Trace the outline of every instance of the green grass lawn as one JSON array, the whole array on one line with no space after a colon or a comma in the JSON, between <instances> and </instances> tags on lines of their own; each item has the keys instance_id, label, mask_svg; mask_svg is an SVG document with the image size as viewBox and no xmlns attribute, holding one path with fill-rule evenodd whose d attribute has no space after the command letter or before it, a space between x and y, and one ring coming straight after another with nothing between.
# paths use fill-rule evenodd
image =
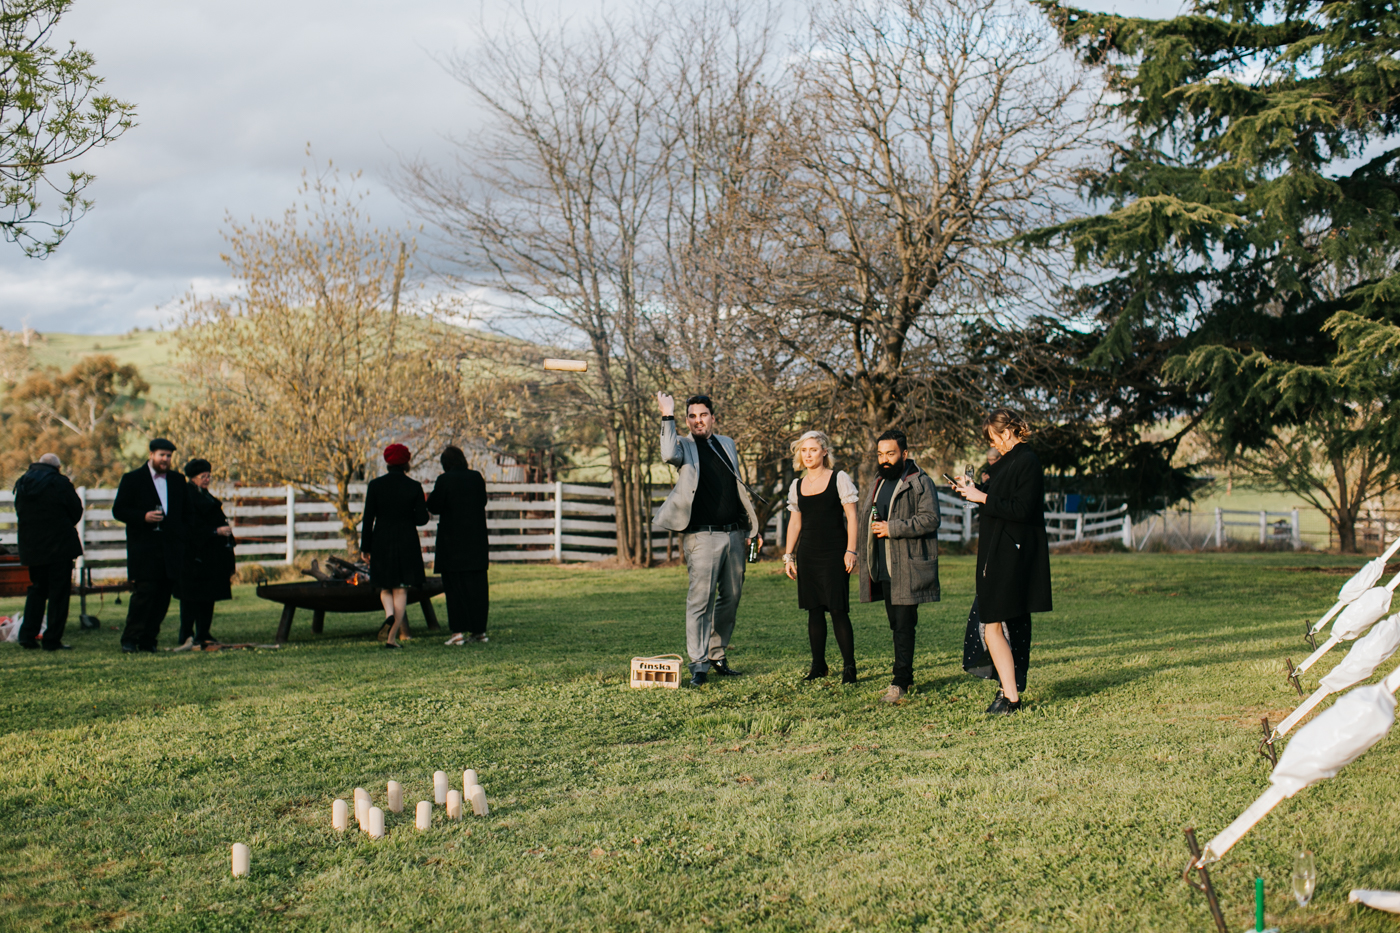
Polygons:
<instances>
[{"instance_id":1,"label":"green grass lawn","mask_svg":"<svg viewBox=\"0 0 1400 933\"><path fill-rule=\"evenodd\" d=\"M1296 701L1278 673L1285 655L1299 659L1301 621L1326 609L1344 578L1297 567L1359 566L1359 560L1288 554L1137 555L1057 557L1055 613L1038 617L1026 711L994 722L982 714L995 688L960 672L963 621L971 598L972 558L943 561L944 602L922 610L914 694L898 709L876 700L888 681L890 638L879 607L855 612L861 683L798 685L808 657L794 588L770 562L751 571L730 660L747 676L696 690L631 691L625 683L629 657L682 650L683 570L613 571L574 567L494 567L491 643L453 650L423 633L400 653L379 650L374 616L330 617L320 637L302 616L283 650L121 657L116 637L124 607L104 606L101 632L71 631L76 650L55 656L4 646L0 773L0 928L7 930L987 930L1209 930L1205 900L1182 883L1184 825L1197 825L1203 844L1266 787L1267 767L1255 753L1262 713L1277 721ZM1283 803L1213 873L1232 930L1251 925L1253 877L1267 879L1269 921L1285 930L1395 930L1396 918L1345 903L1351 887L1400 889L1400 733L1339 774ZM490 817L413 830L412 803L431 795L431 772L476 767L493 803ZM407 804L381 841L330 829L331 801L363 785L380 800L387 779L403 782ZM277 611L243 586L214 622L224 640L271 641ZM1314 904L1299 910L1286 891L1293 852L1314 849L1320 878ZM229 878L230 843L252 846L252 877ZM1340 648L1311 673L1319 676L1344 655Z\"/></svg>"}]
</instances>

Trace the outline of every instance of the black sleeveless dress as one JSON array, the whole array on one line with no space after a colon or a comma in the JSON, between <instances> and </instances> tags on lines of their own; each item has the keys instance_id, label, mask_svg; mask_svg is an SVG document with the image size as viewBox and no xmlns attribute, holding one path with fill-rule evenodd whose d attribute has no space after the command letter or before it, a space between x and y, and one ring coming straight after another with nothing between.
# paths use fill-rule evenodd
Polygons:
<instances>
[{"instance_id":1,"label":"black sleeveless dress","mask_svg":"<svg viewBox=\"0 0 1400 933\"><path fill-rule=\"evenodd\" d=\"M799 607L805 610L821 608L849 612L849 576L844 565L847 537L844 509L839 496L836 471L832 470L826 487L822 492L809 496L802 493L800 479L797 486L798 502L802 525L796 549L797 576Z\"/></svg>"}]
</instances>

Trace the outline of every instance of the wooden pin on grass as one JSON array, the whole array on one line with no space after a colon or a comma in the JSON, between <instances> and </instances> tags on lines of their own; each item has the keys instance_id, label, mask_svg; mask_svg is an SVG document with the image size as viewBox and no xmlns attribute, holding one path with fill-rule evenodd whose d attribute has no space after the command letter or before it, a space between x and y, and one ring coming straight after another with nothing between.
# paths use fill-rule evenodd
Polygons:
<instances>
[{"instance_id":1,"label":"wooden pin on grass","mask_svg":"<svg viewBox=\"0 0 1400 933\"><path fill-rule=\"evenodd\" d=\"M343 799L337 799L333 801L332 814L332 824L334 829L338 831L345 831L348 827L348 807L346 803Z\"/></svg>"},{"instance_id":2,"label":"wooden pin on grass","mask_svg":"<svg viewBox=\"0 0 1400 933\"><path fill-rule=\"evenodd\" d=\"M415 822L417 830L421 831L425 831L431 828L433 804L425 800L419 802L416 807Z\"/></svg>"},{"instance_id":3,"label":"wooden pin on grass","mask_svg":"<svg viewBox=\"0 0 1400 933\"><path fill-rule=\"evenodd\" d=\"M366 831L370 838L375 839L382 838L385 834L384 824L385 820L383 810L378 807L370 807L367 813L366 822Z\"/></svg>"},{"instance_id":4,"label":"wooden pin on grass","mask_svg":"<svg viewBox=\"0 0 1400 933\"><path fill-rule=\"evenodd\" d=\"M543 367L546 371L577 372L581 373L587 371L587 362L583 360L575 360L547 358L543 360Z\"/></svg>"},{"instance_id":5,"label":"wooden pin on grass","mask_svg":"<svg viewBox=\"0 0 1400 933\"><path fill-rule=\"evenodd\" d=\"M389 810L398 813L402 812L403 807L402 796L402 788L399 782L395 781L387 781L387 805Z\"/></svg>"},{"instance_id":6,"label":"wooden pin on grass","mask_svg":"<svg viewBox=\"0 0 1400 933\"><path fill-rule=\"evenodd\" d=\"M439 805L445 805L449 785L447 773L439 770L434 772L433 776L434 798L434 804Z\"/></svg>"},{"instance_id":7,"label":"wooden pin on grass","mask_svg":"<svg viewBox=\"0 0 1400 933\"><path fill-rule=\"evenodd\" d=\"M363 832L366 828L366 821L368 812L372 805L370 797L367 791L363 788L356 787L354 791L354 807L357 823Z\"/></svg>"},{"instance_id":8,"label":"wooden pin on grass","mask_svg":"<svg viewBox=\"0 0 1400 933\"><path fill-rule=\"evenodd\" d=\"M232 876L237 877L246 877L250 870L250 851L247 845L241 843L237 843L232 845L231 859Z\"/></svg>"},{"instance_id":9,"label":"wooden pin on grass","mask_svg":"<svg viewBox=\"0 0 1400 933\"><path fill-rule=\"evenodd\" d=\"M447 792L446 801L446 814L449 819L458 820L462 819L462 808L463 800L461 792L454 789Z\"/></svg>"}]
</instances>

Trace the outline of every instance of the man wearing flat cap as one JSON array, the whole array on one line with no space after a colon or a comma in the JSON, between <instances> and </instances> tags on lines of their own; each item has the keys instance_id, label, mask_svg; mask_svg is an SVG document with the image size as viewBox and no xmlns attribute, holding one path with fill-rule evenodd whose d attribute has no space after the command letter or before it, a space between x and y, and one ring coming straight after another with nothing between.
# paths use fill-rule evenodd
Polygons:
<instances>
[{"instance_id":1,"label":"man wearing flat cap","mask_svg":"<svg viewBox=\"0 0 1400 933\"><path fill-rule=\"evenodd\" d=\"M172 595L177 596L184 558L187 495L185 477L171 469L175 446L168 439L156 438L149 443L150 456L146 463L122 477L112 509L113 517L126 525L127 574L134 587L128 606L126 626L121 635L121 649L127 653L145 652L155 653L161 625L169 608Z\"/></svg>"}]
</instances>

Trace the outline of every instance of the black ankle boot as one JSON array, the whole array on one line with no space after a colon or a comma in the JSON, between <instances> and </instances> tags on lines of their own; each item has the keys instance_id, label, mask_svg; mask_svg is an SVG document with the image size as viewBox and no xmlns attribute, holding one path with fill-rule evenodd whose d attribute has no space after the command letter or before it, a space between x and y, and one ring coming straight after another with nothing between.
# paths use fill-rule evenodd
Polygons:
<instances>
[{"instance_id":1,"label":"black ankle boot","mask_svg":"<svg viewBox=\"0 0 1400 933\"><path fill-rule=\"evenodd\" d=\"M1020 710L1022 705L1020 700L1013 702L1006 698L1003 692L999 690L991 705L987 708L986 713L993 715L1009 715Z\"/></svg>"},{"instance_id":2,"label":"black ankle boot","mask_svg":"<svg viewBox=\"0 0 1400 933\"><path fill-rule=\"evenodd\" d=\"M802 679L805 681L810 681L825 677L829 675L829 668L825 663L819 665L813 664L808 674Z\"/></svg>"},{"instance_id":3,"label":"black ankle boot","mask_svg":"<svg viewBox=\"0 0 1400 933\"><path fill-rule=\"evenodd\" d=\"M842 684L853 684L857 682L857 670L854 664L847 665L843 668L842 679Z\"/></svg>"}]
</instances>

